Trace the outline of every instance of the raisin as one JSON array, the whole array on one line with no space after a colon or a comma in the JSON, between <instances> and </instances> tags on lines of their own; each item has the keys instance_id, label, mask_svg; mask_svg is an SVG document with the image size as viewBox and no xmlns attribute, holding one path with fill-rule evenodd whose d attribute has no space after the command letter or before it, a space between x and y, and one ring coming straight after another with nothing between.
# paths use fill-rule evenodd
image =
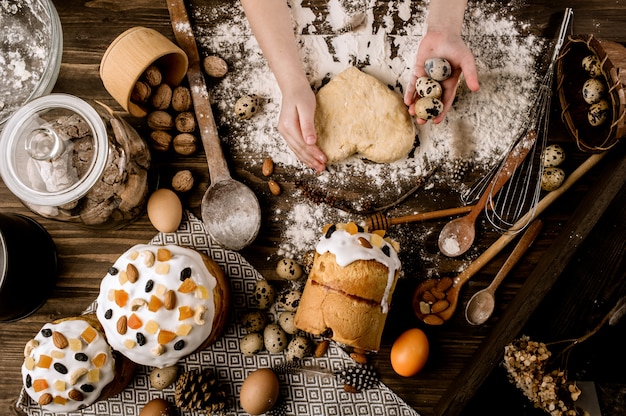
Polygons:
<instances>
[{"instance_id":1,"label":"raisin","mask_svg":"<svg viewBox=\"0 0 626 416\"><path fill-rule=\"evenodd\" d=\"M118 274L119 272L119 270L118 269L114 267L110 267L108 271L109 274L113 276Z\"/></svg>"},{"instance_id":2,"label":"raisin","mask_svg":"<svg viewBox=\"0 0 626 416\"><path fill-rule=\"evenodd\" d=\"M89 393L94 391L94 386L90 384L84 384L80 386L80 389L84 392Z\"/></svg>"},{"instance_id":3,"label":"raisin","mask_svg":"<svg viewBox=\"0 0 626 416\"><path fill-rule=\"evenodd\" d=\"M329 239L336 230L336 224L332 224L327 231L325 235L325 238Z\"/></svg>"},{"instance_id":4,"label":"raisin","mask_svg":"<svg viewBox=\"0 0 626 416\"><path fill-rule=\"evenodd\" d=\"M29 388L32 386L32 379L30 374L27 374L25 381L25 385L28 389Z\"/></svg>"},{"instance_id":5,"label":"raisin","mask_svg":"<svg viewBox=\"0 0 626 416\"><path fill-rule=\"evenodd\" d=\"M183 349L185 345L185 344L184 340L178 340L174 345L174 349L178 351Z\"/></svg>"},{"instance_id":6,"label":"raisin","mask_svg":"<svg viewBox=\"0 0 626 416\"><path fill-rule=\"evenodd\" d=\"M113 313L112 309L108 309L105 313L104 316L106 320L111 319Z\"/></svg>"},{"instance_id":7,"label":"raisin","mask_svg":"<svg viewBox=\"0 0 626 416\"><path fill-rule=\"evenodd\" d=\"M386 256L390 257L390 247L388 245L384 245L386 246L383 246L381 250L382 250L382 251Z\"/></svg>"},{"instance_id":8,"label":"raisin","mask_svg":"<svg viewBox=\"0 0 626 416\"><path fill-rule=\"evenodd\" d=\"M48 328L44 328L46 329L42 329L41 332L42 336L49 338L51 335L52 337L52 330Z\"/></svg>"},{"instance_id":9,"label":"raisin","mask_svg":"<svg viewBox=\"0 0 626 416\"><path fill-rule=\"evenodd\" d=\"M54 365L54 369L61 374L67 374L68 372L68 370L66 366L61 363L55 363Z\"/></svg>"},{"instance_id":10,"label":"raisin","mask_svg":"<svg viewBox=\"0 0 626 416\"><path fill-rule=\"evenodd\" d=\"M74 357L77 361L85 362L88 361L88 356L84 353L78 352L80 353L76 353Z\"/></svg>"},{"instance_id":11,"label":"raisin","mask_svg":"<svg viewBox=\"0 0 626 416\"><path fill-rule=\"evenodd\" d=\"M183 281L190 277L191 277L192 272L190 267L187 267L183 269L180 274L180 280Z\"/></svg>"},{"instance_id":12,"label":"raisin","mask_svg":"<svg viewBox=\"0 0 626 416\"><path fill-rule=\"evenodd\" d=\"M146 344L146 339L144 335L142 333L138 332L136 335L137 343L139 346L142 346Z\"/></svg>"},{"instance_id":13,"label":"raisin","mask_svg":"<svg viewBox=\"0 0 626 416\"><path fill-rule=\"evenodd\" d=\"M145 287L145 292L148 293L152 291L154 287L154 281L151 279L147 281Z\"/></svg>"}]
</instances>

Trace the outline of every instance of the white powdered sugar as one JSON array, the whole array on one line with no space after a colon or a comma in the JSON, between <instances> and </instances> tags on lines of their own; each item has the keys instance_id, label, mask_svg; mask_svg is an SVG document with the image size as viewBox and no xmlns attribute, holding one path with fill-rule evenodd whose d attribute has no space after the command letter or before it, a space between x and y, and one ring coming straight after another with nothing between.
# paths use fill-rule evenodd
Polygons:
<instances>
[{"instance_id":1,"label":"white powdered sugar","mask_svg":"<svg viewBox=\"0 0 626 416\"><path fill-rule=\"evenodd\" d=\"M198 22L196 35L204 51L221 55L230 65L229 75L211 85L218 126L228 126L229 132L224 138L232 153L259 155L250 164L258 164L259 157L270 157L299 179L318 189L351 189L351 178L360 178L371 188L363 198L373 195L388 195L387 200L395 200L413 187L420 178L426 181L426 189L437 184L464 190L463 174L468 170L485 171L500 161L501 157L522 132L541 78L539 62L549 42L527 33L525 24L512 18L507 9L477 1L470 3L466 12L462 36L475 55L481 89L471 93L461 81L455 103L442 123L419 126L417 146L408 157L390 164L377 165L355 156L331 166L323 174L315 175L296 158L277 131L276 126L280 109L281 93L247 23L239 2L209 8L196 8L194 16ZM426 29L427 4L406 0L392 2L333 0L315 9L305 6L303 0L290 0L295 33L307 75L315 91L335 75L352 65L377 78L401 95L410 76L419 43ZM350 214L300 195L289 212L274 212L275 217L285 223L281 254L297 256L313 247L323 224L343 219ZM235 101L245 94L256 94L263 100L263 109L250 120L237 120L232 111Z\"/></svg>"}]
</instances>

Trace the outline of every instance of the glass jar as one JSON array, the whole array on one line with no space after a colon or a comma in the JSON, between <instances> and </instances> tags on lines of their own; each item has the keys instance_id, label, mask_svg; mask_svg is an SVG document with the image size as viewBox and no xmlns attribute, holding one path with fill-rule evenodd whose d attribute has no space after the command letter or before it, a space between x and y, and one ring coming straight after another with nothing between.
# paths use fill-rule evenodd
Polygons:
<instances>
[{"instance_id":1,"label":"glass jar","mask_svg":"<svg viewBox=\"0 0 626 416\"><path fill-rule=\"evenodd\" d=\"M96 229L116 229L122 227L141 215L144 211L149 190L149 174L151 158L148 146L135 130L107 107L96 101L87 101L68 94L52 94L33 100L22 107L9 119L0 136L0 174L7 187L32 211L46 218L69 222Z\"/></svg>"}]
</instances>

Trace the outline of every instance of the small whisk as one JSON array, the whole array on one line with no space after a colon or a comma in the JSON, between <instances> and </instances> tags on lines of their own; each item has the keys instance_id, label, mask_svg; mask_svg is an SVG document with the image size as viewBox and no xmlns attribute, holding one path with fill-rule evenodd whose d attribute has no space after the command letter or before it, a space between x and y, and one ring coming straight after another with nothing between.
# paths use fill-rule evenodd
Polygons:
<instances>
[{"instance_id":1,"label":"small whisk","mask_svg":"<svg viewBox=\"0 0 626 416\"><path fill-rule=\"evenodd\" d=\"M551 59L539 86L539 92L528 117L528 122L518 139L511 146L511 150L523 137L532 132L536 132L537 138L527 157L514 168L514 173L507 183L497 192L490 192L485 208L485 213L489 222L500 232L515 233L522 231L535 216L527 215L528 220L520 224L519 220L529 212L534 212L534 208L539 200L541 191L541 178L543 171L542 155L546 146L550 112L554 71L554 66L565 38L573 13L572 8L566 8ZM462 197L465 203L470 203L473 195L480 195L489 184L491 176L503 174L504 164L497 165L486 175L474 184Z\"/></svg>"}]
</instances>

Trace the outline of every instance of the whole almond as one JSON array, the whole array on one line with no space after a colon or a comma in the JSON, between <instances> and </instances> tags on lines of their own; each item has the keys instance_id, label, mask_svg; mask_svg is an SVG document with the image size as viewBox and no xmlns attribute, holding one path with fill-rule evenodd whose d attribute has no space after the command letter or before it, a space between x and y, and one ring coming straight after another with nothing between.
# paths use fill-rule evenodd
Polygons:
<instances>
[{"instance_id":1,"label":"whole almond","mask_svg":"<svg viewBox=\"0 0 626 416\"><path fill-rule=\"evenodd\" d=\"M138 269L132 263L128 263L126 269L127 276L128 280L132 283L134 283L138 280L139 274Z\"/></svg>"},{"instance_id":2,"label":"whole almond","mask_svg":"<svg viewBox=\"0 0 626 416\"><path fill-rule=\"evenodd\" d=\"M354 393L354 394L358 393L358 392L357 388L349 384L344 384L343 389L345 392L350 393Z\"/></svg>"},{"instance_id":3,"label":"whole almond","mask_svg":"<svg viewBox=\"0 0 626 416\"><path fill-rule=\"evenodd\" d=\"M44 406L52 402L53 398L51 394L49 393L45 393L41 395L38 400L39 405Z\"/></svg>"},{"instance_id":4,"label":"whole almond","mask_svg":"<svg viewBox=\"0 0 626 416\"><path fill-rule=\"evenodd\" d=\"M262 174L267 177L271 176L273 174L274 168L274 164L272 159L270 158L266 158L263 163L262 168Z\"/></svg>"},{"instance_id":5,"label":"whole almond","mask_svg":"<svg viewBox=\"0 0 626 416\"><path fill-rule=\"evenodd\" d=\"M172 109L178 112L182 112L190 110L192 102L191 93L188 87L182 86L178 86L173 90L172 95L171 103Z\"/></svg>"},{"instance_id":6,"label":"whole almond","mask_svg":"<svg viewBox=\"0 0 626 416\"><path fill-rule=\"evenodd\" d=\"M424 302L432 304L433 303L437 301L437 298L433 295L431 291L425 291L422 295L422 299Z\"/></svg>"},{"instance_id":7,"label":"whole almond","mask_svg":"<svg viewBox=\"0 0 626 416\"><path fill-rule=\"evenodd\" d=\"M62 349L66 348L69 344L67 339L62 333L55 331L54 331L52 335L52 339L54 344L57 348Z\"/></svg>"},{"instance_id":8,"label":"whole almond","mask_svg":"<svg viewBox=\"0 0 626 416\"><path fill-rule=\"evenodd\" d=\"M363 237L359 237L358 240L357 240L360 245L365 248L372 248L372 244L366 239Z\"/></svg>"},{"instance_id":9,"label":"whole almond","mask_svg":"<svg viewBox=\"0 0 626 416\"><path fill-rule=\"evenodd\" d=\"M449 277L444 277L437 283L436 288L439 291L444 292L449 289L452 285L453 284L453 280Z\"/></svg>"},{"instance_id":10,"label":"whole almond","mask_svg":"<svg viewBox=\"0 0 626 416\"><path fill-rule=\"evenodd\" d=\"M367 364L367 356L364 354L359 353L355 352L351 352L350 356L356 363L363 364Z\"/></svg>"},{"instance_id":11,"label":"whole almond","mask_svg":"<svg viewBox=\"0 0 626 416\"><path fill-rule=\"evenodd\" d=\"M84 399L82 392L76 389L72 389L72 390L68 392L68 397L73 400L76 401L83 401Z\"/></svg>"},{"instance_id":12,"label":"whole almond","mask_svg":"<svg viewBox=\"0 0 626 416\"><path fill-rule=\"evenodd\" d=\"M281 189L280 185L275 181L270 179L268 182L268 186L271 193L276 196L280 195L282 190Z\"/></svg>"},{"instance_id":13,"label":"whole almond","mask_svg":"<svg viewBox=\"0 0 626 416\"><path fill-rule=\"evenodd\" d=\"M176 293L172 290L168 290L165 294L163 303L165 308L168 310L173 310L176 306Z\"/></svg>"},{"instance_id":14,"label":"whole almond","mask_svg":"<svg viewBox=\"0 0 626 416\"><path fill-rule=\"evenodd\" d=\"M446 295L445 293L436 289L432 289L431 292L433 296L437 299L445 299Z\"/></svg>"},{"instance_id":15,"label":"whole almond","mask_svg":"<svg viewBox=\"0 0 626 416\"><path fill-rule=\"evenodd\" d=\"M124 315L122 315L118 320L116 325L118 333L122 335L126 334L127 330L127 317Z\"/></svg>"},{"instance_id":16,"label":"whole almond","mask_svg":"<svg viewBox=\"0 0 626 416\"><path fill-rule=\"evenodd\" d=\"M328 349L329 345L329 341L327 340L321 340L317 345L314 352L314 357L319 358L325 355Z\"/></svg>"},{"instance_id":17,"label":"whole almond","mask_svg":"<svg viewBox=\"0 0 626 416\"><path fill-rule=\"evenodd\" d=\"M442 312L447 309L450 305L450 304L447 300L443 299L444 300L439 300L433 304L431 308L431 312L435 314Z\"/></svg>"},{"instance_id":18,"label":"whole almond","mask_svg":"<svg viewBox=\"0 0 626 416\"><path fill-rule=\"evenodd\" d=\"M423 322L429 325L440 325L444 323L444 320L440 317L434 314L431 314L424 317Z\"/></svg>"}]
</instances>

